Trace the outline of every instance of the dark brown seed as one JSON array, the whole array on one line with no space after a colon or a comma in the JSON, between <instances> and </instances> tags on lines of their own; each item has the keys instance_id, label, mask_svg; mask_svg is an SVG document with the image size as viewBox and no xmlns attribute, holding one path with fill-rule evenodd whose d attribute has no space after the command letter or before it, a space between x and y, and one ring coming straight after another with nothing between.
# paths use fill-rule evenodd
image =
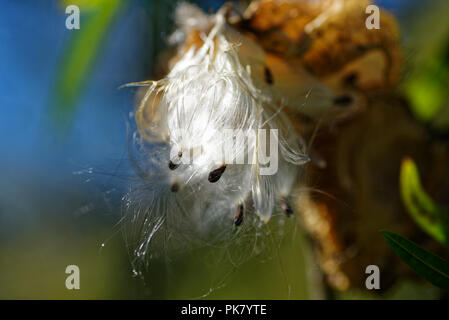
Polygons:
<instances>
[{"instance_id":1,"label":"dark brown seed","mask_svg":"<svg viewBox=\"0 0 449 320\"><path fill-rule=\"evenodd\" d=\"M214 183L216 182L220 179L226 168L226 165L223 165L217 169L214 170L209 173L208 180L209 182Z\"/></svg>"},{"instance_id":2,"label":"dark brown seed","mask_svg":"<svg viewBox=\"0 0 449 320\"><path fill-rule=\"evenodd\" d=\"M179 184L175 182L175 183L172 184L170 188L171 192L178 192L180 187L179 188Z\"/></svg>"},{"instance_id":3,"label":"dark brown seed","mask_svg":"<svg viewBox=\"0 0 449 320\"><path fill-rule=\"evenodd\" d=\"M353 100L352 96L348 95L343 95L336 97L334 100L334 104L340 107L346 107L352 104Z\"/></svg>"},{"instance_id":4,"label":"dark brown seed","mask_svg":"<svg viewBox=\"0 0 449 320\"><path fill-rule=\"evenodd\" d=\"M180 164L180 162L178 163L173 162L173 160L170 160L168 166L170 170L174 170L178 168ZM179 151L177 155L178 155L178 158L181 158L182 156L182 151ZM178 161L180 160L178 159L177 159Z\"/></svg>"},{"instance_id":5,"label":"dark brown seed","mask_svg":"<svg viewBox=\"0 0 449 320\"><path fill-rule=\"evenodd\" d=\"M235 226L239 226L243 222L244 214L244 207L242 203L239 203L235 212L234 215L233 221Z\"/></svg>"},{"instance_id":6,"label":"dark brown seed","mask_svg":"<svg viewBox=\"0 0 449 320\"><path fill-rule=\"evenodd\" d=\"M266 83L267 83L271 85L274 83L273 74L272 76L271 70L267 67L265 67L264 74Z\"/></svg>"},{"instance_id":7,"label":"dark brown seed","mask_svg":"<svg viewBox=\"0 0 449 320\"><path fill-rule=\"evenodd\" d=\"M283 213L288 217L292 215L293 213L293 211L288 201L284 196L280 201L280 206Z\"/></svg>"},{"instance_id":8,"label":"dark brown seed","mask_svg":"<svg viewBox=\"0 0 449 320\"><path fill-rule=\"evenodd\" d=\"M178 168L179 166L179 164L175 164L174 162L170 160L168 166L170 170L174 170Z\"/></svg>"}]
</instances>

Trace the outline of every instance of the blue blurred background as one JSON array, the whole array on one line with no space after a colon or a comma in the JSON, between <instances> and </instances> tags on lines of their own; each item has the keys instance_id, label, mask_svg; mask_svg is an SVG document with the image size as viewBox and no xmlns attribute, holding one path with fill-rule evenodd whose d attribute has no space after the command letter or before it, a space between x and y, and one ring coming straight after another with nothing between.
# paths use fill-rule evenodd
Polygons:
<instances>
[{"instance_id":1,"label":"blue blurred background","mask_svg":"<svg viewBox=\"0 0 449 320\"><path fill-rule=\"evenodd\" d=\"M117 88L122 84L146 79L153 72L156 54L164 45L164 39L173 28L171 22L175 1L126 1L117 9L105 32L90 64L86 79L77 92L77 98L68 112L58 112L58 98L53 95L71 43L80 31L65 29L65 1L4 0L0 2L0 173L0 298L191 298L206 293L213 298L227 297L244 298L285 298L288 294L284 289L276 261L253 262L241 268L225 288L208 291L215 286L201 281L189 267L189 260L183 260L178 270L186 271L184 276L166 275L172 281L159 280L158 272L167 273L162 266L156 269L151 290L132 277L127 253L120 235L120 200L132 175L127 159L126 143L127 139L126 123L134 106L134 90ZM305 286L304 248L296 242L285 246L285 254L298 253L298 259L285 263L292 289L291 298L310 298L310 293ZM397 14L403 24L407 24L419 1L384 0L376 2ZM78 264L82 273L81 290L74 292L65 289L65 265ZM219 8L223 1L196 1L205 10ZM82 8L81 31L90 15L88 7L86 18ZM198 283L198 287L192 290L192 283Z\"/></svg>"}]
</instances>

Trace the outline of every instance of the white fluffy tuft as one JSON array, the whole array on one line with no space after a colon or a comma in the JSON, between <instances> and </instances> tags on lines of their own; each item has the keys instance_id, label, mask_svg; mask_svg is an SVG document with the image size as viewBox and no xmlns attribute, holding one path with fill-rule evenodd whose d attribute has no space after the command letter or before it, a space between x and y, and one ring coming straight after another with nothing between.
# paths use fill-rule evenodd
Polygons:
<instances>
[{"instance_id":1,"label":"white fluffy tuft","mask_svg":"<svg viewBox=\"0 0 449 320\"><path fill-rule=\"evenodd\" d=\"M137 143L144 152L144 159L147 163L142 171L144 185L137 194L130 195L127 204L134 203L128 212L135 238L132 242L137 257L145 256L155 233L165 224L167 228L175 228L178 236L185 232L193 233L200 238L220 238L223 233L232 231L232 219L240 203L245 205L245 223L257 223L251 214L255 213L262 221L267 222L281 200L289 195L300 165L307 161L303 143L296 135L281 106L275 106L269 91L256 86L251 77L250 67L242 64L239 54L239 43L232 43L228 36L228 29L223 12L219 12L213 17L211 30L204 38L204 44L199 48L191 47L163 79L145 83L148 87L136 114L138 128ZM262 140L271 140L256 133L261 129L274 129L277 150L270 143L270 154L279 150L278 171L271 175L262 175L261 148ZM226 170L218 174L218 180L210 183L210 173L224 166ZM235 137L226 136L227 130L233 130ZM180 247L183 241L175 242L174 247ZM235 164L245 158L247 164ZM200 20L204 24L212 18ZM183 161L190 156L189 163Z\"/></svg>"}]
</instances>

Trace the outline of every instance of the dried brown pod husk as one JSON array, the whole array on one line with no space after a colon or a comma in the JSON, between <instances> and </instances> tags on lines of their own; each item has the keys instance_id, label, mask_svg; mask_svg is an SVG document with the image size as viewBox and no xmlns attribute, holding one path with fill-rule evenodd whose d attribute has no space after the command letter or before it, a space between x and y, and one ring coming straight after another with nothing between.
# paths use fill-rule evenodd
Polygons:
<instances>
[{"instance_id":1,"label":"dried brown pod husk","mask_svg":"<svg viewBox=\"0 0 449 320\"><path fill-rule=\"evenodd\" d=\"M272 58L267 61L274 78L291 82L299 68L334 92L341 107L321 114L313 119L291 111L291 116L296 118L295 129L311 141L310 155L312 160L307 169L307 180L298 182L298 196L295 200L295 211L301 215L303 225L312 238L319 263L329 285L339 291L354 288L365 289L365 267L371 264L379 265L382 273L382 289L386 290L400 277L416 276L407 265L401 262L382 239L379 230L384 229L395 231L413 240L434 252L444 254L438 244L421 230L408 216L400 199L399 180L399 169L402 159L407 156L413 157L419 164L428 191L442 203L448 203L449 174L444 163L449 157L449 149L447 144L433 140L426 130L412 118L406 102L396 90L400 78L403 58L398 24L393 16L382 9L380 18L381 27L378 31L365 28L366 8L372 2L363 0L281 1L263 0L252 2L245 14L241 27L257 41Z\"/></svg>"},{"instance_id":2,"label":"dried brown pod husk","mask_svg":"<svg viewBox=\"0 0 449 320\"><path fill-rule=\"evenodd\" d=\"M437 253L445 255L442 247L426 234L414 223L406 212L400 197L399 180L400 165L403 158L409 156L416 160L425 179L425 187L438 201L447 203L449 190L448 168L441 162L449 160L449 148L447 144L433 140L422 126L415 122L408 111L405 101L394 95L370 97L368 108L356 118L351 121L332 128L322 128L314 143L314 152L318 153L325 161L325 166L319 166L312 161L308 166L306 185L315 188L320 192L301 192L302 196L296 199L297 210L302 215L304 225L314 239L319 262L329 284L335 289L344 290L351 288L365 289L365 267L372 264L379 266L382 274L381 289L386 290L400 277L415 276L410 268L400 261L395 254L382 239L379 230L386 229L394 231Z\"/></svg>"},{"instance_id":3,"label":"dried brown pod husk","mask_svg":"<svg viewBox=\"0 0 449 320\"><path fill-rule=\"evenodd\" d=\"M407 103L396 91L401 72L402 58L399 28L393 16L381 10L381 30L368 30L365 26L365 9L371 2L364 0L335 0L301 1L261 0L252 2L241 18L228 21L256 50L260 65L252 70L254 76L264 82L266 70L270 71L269 88L278 94L287 105L284 111L295 121L295 130L311 142L310 155L312 160L307 169L306 180L298 181L299 197L293 198L294 212L299 214L303 225L313 240L319 263L329 285L338 290L357 288L365 289L365 267L374 263L382 269L381 289L386 290L399 278L415 274L400 261L382 239L379 230L384 229L395 231L413 240L436 253L440 253L440 247L413 222L405 211L399 195L399 167L403 157L410 156L417 161L425 181L425 187L438 201L445 202L449 193L449 181L446 165L449 159L449 150L446 144L433 141L425 129L414 120L408 111ZM337 98L332 109L320 109L313 100L311 106L315 111L302 113L287 103L295 100L299 91L309 86L313 89L322 86L329 89ZM192 28L166 64L168 70L191 46L200 47L203 41L201 35L208 31ZM159 98L155 96L149 99L150 103ZM334 9L337 4L344 5L338 10Z\"/></svg>"}]
</instances>

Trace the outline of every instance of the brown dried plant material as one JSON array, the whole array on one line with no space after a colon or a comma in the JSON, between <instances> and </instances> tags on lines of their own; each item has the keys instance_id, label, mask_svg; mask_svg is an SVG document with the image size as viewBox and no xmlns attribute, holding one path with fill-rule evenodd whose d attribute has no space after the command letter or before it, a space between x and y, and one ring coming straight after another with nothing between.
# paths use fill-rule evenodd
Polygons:
<instances>
[{"instance_id":1,"label":"brown dried plant material","mask_svg":"<svg viewBox=\"0 0 449 320\"><path fill-rule=\"evenodd\" d=\"M438 159L447 159L449 155L449 148L443 144L432 141L424 129L413 120L408 112L404 102L391 94L370 98L368 109L352 121L334 128L322 128L314 144L314 152L319 154L326 162L325 166L318 166L313 160L308 169L307 186L316 188L319 192L296 199L297 210L302 214L305 227L316 241L316 245L319 261L330 285L339 290L354 288L364 289L366 276L364 272L365 267L371 264L379 266L382 273L381 287L384 291L401 276L414 275L408 267L400 261L382 239L379 231L383 229L393 230L436 252L442 253L434 241L424 234L406 213L401 200L398 182L400 165L403 157L410 156L417 160L424 176L440 175L440 179L430 179L425 187L429 190L448 190L447 181L441 177L447 169L434 165Z\"/></svg>"},{"instance_id":2,"label":"brown dried plant material","mask_svg":"<svg viewBox=\"0 0 449 320\"><path fill-rule=\"evenodd\" d=\"M252 2L245 14L246 21L240 27L252 34L267 53L267 64L272 70L275 83L277 78L291 85L277 88L285 98L294 93L298 69L331 89L339 102L350 102L348 106L334 112L321 113L321 118L330 121L307 122L301 115L292 113L297 119L295 126L296 130L313 141L311 152L312 161L307 168L307 180L299 183L299 190L317 189L317 192L297 192L302 195L296 198L296 207L302 218L303 225L313 238L319 263L330 286L339 290L354 288L365 289L365 267L371 264L378 265L382 271L382 290L388 289L398 277L413 275L405 264L400 263L394 253L382 240L379 231L385 229L396 231L437 252L434 242L424 235L404 211L399 192L399 167L403 157L411 156L418 161L425 175L437 175L434 170L444 171L440 166L438 170L434 164L437 159L448 157L449 151L445 146L436 147L438 154L429 155L429 146L432 142L426 131L415 122L407 111L407 104L394 92L401 73L402 55L398 26L393 16L382 10L380 17L381 29L368 30L364 24L368 15L364 11L371 2L364 0L283 1L263 0ZM434 190L448 185L441 179L434 179L427 187ZM314 131L320 125L319 132Z\"/></svg>"},{"instance_id":3,"label":"brown dried plant material","mask_svg":"<svg viewBox=\"0 0 449 320\"><path fill-rule=\"evenodd\" d=\"M286 103L285 112L295 121L294 127L302 135L313 141L310 153L312 160L307 169L307 180L298 182L299 190L315 189L319 192L299 192L295 205L302 218L304 226L314 240L319 263L330 285L335 289L364 288L365 267L373 263L382 269L382 289L386 289L400 276L411 274L409 268L400 263L395 255L382 240L378 230L385 229L396 231L423 245L432 246L433 242L427 239L404 211L399 195L399 166L404 156L411 156L417 160L426 175L439 176L445 165L434 166L436 159L449 159L449 149L438 145L434 154L429 155L430 137L410 116L405 102L394 92L401 70L402 56L398 27L394 17L381 10L381 30L368 30L365 26L366 8L371 2L364 0L345 0L289 1L260 0L252 2L242 17L229 22L235 30L229 33L239 45L239 58L251 67L251 76L279 97L279 104ZM169 61L174 64L191 46L200 47L207 30L191 28L178 48L178 53ZM435 179L433 184L426 185L431 191L449 185L445 179ZM324 100L328 90L335 99L330 110ZM308 92L319 92L316 99ZM149 99L149 104L154 102L156 96Z\"/></svg>"},{"instance_id":4,"label":"brown dried plant material","mask_svg":"<svg viewBox=\"0 0 449 320\"><path fill-rule=\"evenodd\" d=\"M376 108L370 108L355 120L332 130L323 128L314 143L314 152L319 154L325 161L325 166L309 165L307 183L321 191L297 199L298 210L303 216L305 226L316 240L319 261L330 285L338 290L346 290L352 287L364 288L364 266L375 264L383 270L388 270L388 275L382 278L383 288L398 273L388 265L394 255L381 240L379 230L387 227L401 232L405 231L400 226L410 226L411 223L401 224L406 217L402 211L399 199L399 194L386 189L386 198L378 199L372 189L380 188L379 193L386 185L396 185L398 174L384 174L391 169L392 158L386 157L382 163L376 163L379 157L388 153L388 148L396 148L401 142L393 136L388 136L394 133L385 131L385 140L373 146L373 139L382 140L377 130L381 127L385 130L391 128L381 119L386 108L376 104ZM411 127L403 134L419 140L419 134ZM399 120L398 132L400 136L403 129ZM397 113L391 116L398 117Z\"/></svg>"},{"instance_id":5,"label":"brown dried plant material","mask_svg":"<svg viewBox=\"0 0 449 320\"><path fill-rule=\"evenodd\" d=\"M330 0L308 1L285 1L264 0L252 2L245 14L245 19L244 27L255 34L264 49L278 54L284 59L300 58L302 64L313 75L334 86L338 83L338 86L354 85L361 90L370 90L390 87L396 83L399 77L402 56L399 44L399 29L394 17L384 11L380 15L381 28L370 30L366 29L365 22L368 16L365 12L366 7L372 2L364 0Z\"/></svg>"},{"instance_id":6,"label":"brown dried plant material","mask_svg":"<svg viewBox=\"0 0 449 320\"><path fill-rule=\"evenodd\" d=\"M365 22L368 16L365 12L366 7L371 3L369 1L355 0L336 0L331 2L331 6L323 13L327 17L320 23L314 24L319 18L307 26L308 32L313 39L310 49L304 54L304 62L308 69L318 76L328 75L339 70L348 63L362 57L373 50L382 50L389 65L388 72L386 76L386 85L392 85L397 78L400 61L400 51L398 47L399 39L399 30L395 19L385 11L381 11L380 20L381 28L369 30L365 27ZM328 10L334 10L331 14L326 15Z\"/></svg>"},{"instance_id":7,"label":"brown dried plant material","mask_svg":"<svg viewBox=\"0 0 449 320\"><path fill-rule=\"evenodd\" d=\"M245 24L257 37L260 44L268 51L279 53L283 55L288 54L297 54L301 52L301 49L308 40L308 36L304 30L306 25L313 20L313 18L319 14L319 6L315 3L303 1L252 1L244 14Z\"/></svg>"}]
</instances>

